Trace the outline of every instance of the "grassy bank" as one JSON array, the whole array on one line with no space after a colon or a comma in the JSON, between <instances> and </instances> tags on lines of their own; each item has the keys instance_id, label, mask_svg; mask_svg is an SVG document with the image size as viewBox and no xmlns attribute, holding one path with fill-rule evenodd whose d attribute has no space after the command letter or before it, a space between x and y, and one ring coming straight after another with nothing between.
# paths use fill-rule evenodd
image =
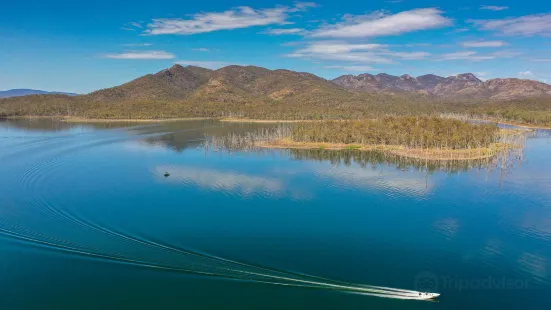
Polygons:
<instances>
[{"instance_id":1,"label":"grassy bank","mask_svg":"<svg viewBox=\"0 0 551 310\"><path fill-rule=\"evenodd\" d=\"M280 139L259 143L258 146L268 148L301 149L339 150L376 151L392 154L403 157L428 160L445 161L476 160L488 158L492 157L500 153L513 147L515 145L503 143L493 143L486 147L480 147L467 149L409 148L399 145L379 145L357 144L323 143L312 143L294 141L289 139Z\"/></svg>"}]
</instances>

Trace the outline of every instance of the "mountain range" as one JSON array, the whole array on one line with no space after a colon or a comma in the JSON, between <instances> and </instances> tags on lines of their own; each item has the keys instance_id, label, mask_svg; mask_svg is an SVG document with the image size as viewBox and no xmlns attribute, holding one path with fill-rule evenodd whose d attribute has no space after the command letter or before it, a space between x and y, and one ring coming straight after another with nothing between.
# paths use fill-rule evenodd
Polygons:
<instances>
[{"instance_id":1,"label":"mountain range","mask_svg":"<svg viewBox=\"0 0 551 310\"><path fill-rule=\"evenodd\" d=\"M495 79L482 81L469 73L448 77L426 75L415 78L408 75L397 76L378 74L345 75L330 81L309 73L286 70L271 70L259 67L233 65L214 70L193 66L175 65L156 73L143 76L122 85L95 91L89 94L73 96L62 94L29 95L0 99L0 116L27 115L68 115L92 118L153 118L243 116L254 118L279 118L283 119L302 118L318 119L330 116L337 118L357 118L375 114L432 113L436 110L455 111L463 104L490 102L505 106L505 102L518 99L535 98L546 107L551 100L551 86L537 81L516 79ZM457 102L462 104L457 105L435 106L435 102Z\"/></svg>"},{"instance_id":2,"label":"mountain range","mask_svg":"<svg viewBox=\"0 0 551 310\"><path fill-rule=\"evenodd\" d=\"M311 91L341 93L345 90L368 93L399 94L417 94L449 100L475 99L508 100L532 97L551 96L551 86L541 82L530 80L511 78L492 79L483 81L471 73L460 74L448 77L443 77L431 74L415 77L409 75L395 76L383 73L375 75L368 74L352 75L344 75L330 81L312 74L287 70L269 70L264 68L251 66L228 66L217 70L213 70L192 66L175 65L154 74L149 74L117 87L100 90L84 96L94 102L106 102L136 100L178 100L191 98L200 100L204 97L222 102L239 98L255 96L257 100L281 100L299 96L303 97Z\"/></svg>"},{"instance_id":3,"label":"mountain range","mask_svg":"<svg viewBox=\"0 0 551 310\"><path fill-rule=\"evenodd\" d=\"M448 99L481 99L504 100L543 96L551 96L551 86L541 82L514 78L492 79L485 81L480 80L472 73L459 74L454 76L444 77L430 74L420 76L416 78L406 74L399 76L388 75L384 73L373 75L367 73L358 75L344 75L337 78L332 81L334 83L345 88L365 92L376 92L401 93L414 92L442 97Z\"/></svg>"},{"instance_id":4,"label":"mountain range","mask_svg":"<svg viewBox=\"0 0 551 310\"><path fill-rule=\"evenodd\" d=\"M299 99L304 100L324 100L318 96L325 96L343 98L348 96L347 92L359 93L417 95L432 97L447 100L483 99L504 100L551 96L551 85L536 81L512 78L494 79L483 81L471 73L459 74L455 76L443 77L431 74L415 77L409 75L395 76L383 73L377 74L344 75L330 81L312 74L287 70L269 70L261 67L233 65L214 70L193 66L176 65L156 73L146 75L119 86L100 90L84 95L78 95L67 93L55 93L23 89L0 92L0 98L38 94L66 94L87 102L95 102L100 103L111 102L146 101L205 100L223 102L275 101ZM318 98L306 98L314 93Z\"/></svg>"},{"instance_id":5,"label":"mountain range","mask_svg":"<svg viewBox=\"0 0 551 310\"><path fill-rule=\"evenodd\" d=\"M11 89L4 91L0 91L0 98L5 98L22 96L31 95L52 94L65 94L70 96L74 96L79 95L74 93L60 92L50 92L41 90L29 89Z\"/></svg>"}]
</instances>

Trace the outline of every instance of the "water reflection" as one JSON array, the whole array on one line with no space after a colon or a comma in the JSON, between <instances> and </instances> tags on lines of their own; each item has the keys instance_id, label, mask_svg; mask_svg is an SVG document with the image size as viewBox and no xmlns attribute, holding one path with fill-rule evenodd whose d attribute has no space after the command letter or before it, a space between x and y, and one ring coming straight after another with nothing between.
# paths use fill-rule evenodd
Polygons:
<instances>
[{"instance_id":1,"label":"water reflection","mask_svg":"<svg viewBox=\"0 0 551 310\"><path fill-rule=\"evenodd\" d=\"M246 196L254 193L273 194L279 194L284 190L284 186L282 182L276 179L259 176L249 175L233 171L222 171L206 168L179 166L158 166L153 170L159 181L171 183L183 184L187 185L192 184L196 186L212 190L224 192L236 192ZM170 171L170 176L165 177L164 173Z\"/></svg>"}]
</instances>

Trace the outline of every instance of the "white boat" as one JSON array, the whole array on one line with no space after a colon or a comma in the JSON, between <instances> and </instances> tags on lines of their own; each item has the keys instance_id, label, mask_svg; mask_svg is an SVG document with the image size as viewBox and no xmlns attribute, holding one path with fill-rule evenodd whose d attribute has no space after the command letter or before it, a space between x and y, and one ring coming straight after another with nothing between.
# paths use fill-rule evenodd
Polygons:
<instances>
[{"instance_id":1,"label":"white boat","mask_svg":"<svg viewBox=\"0 0 551 310\"><path fill-rule=\"evenodd\" d=\"M419 292L418 298L420 299L427 300L435 299L439 297L441 295L438 293L431 293Z\"/></svg>"}]
</instances>

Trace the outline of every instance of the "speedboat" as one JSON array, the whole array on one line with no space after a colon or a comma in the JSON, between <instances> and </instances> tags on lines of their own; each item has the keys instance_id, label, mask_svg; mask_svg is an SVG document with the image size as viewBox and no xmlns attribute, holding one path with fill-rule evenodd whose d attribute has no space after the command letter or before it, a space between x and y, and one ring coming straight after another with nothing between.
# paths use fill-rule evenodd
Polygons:
<instances>
[{"instance_id":1,"label":"speedboat","mask_svg":"<svg viewBox=\"0 0 551 310\"><path fill-rule=\"evenodd\" d=\"M435 293L419 292L418 298L424 300L430 300L438 298L440 295L439 293Z\"/></svg>"}]
</instances>

